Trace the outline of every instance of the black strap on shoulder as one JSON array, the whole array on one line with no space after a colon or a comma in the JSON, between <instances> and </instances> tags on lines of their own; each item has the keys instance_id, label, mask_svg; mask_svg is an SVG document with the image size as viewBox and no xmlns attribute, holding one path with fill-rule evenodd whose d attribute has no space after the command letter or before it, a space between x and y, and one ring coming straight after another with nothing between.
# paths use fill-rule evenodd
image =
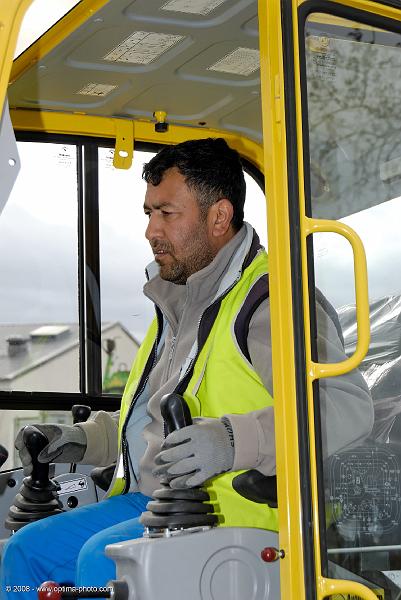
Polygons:
<instances>
[{"instance_id":1,"label":"black strap on shoulder","mask_svg":"<svg viewBox=\"0 0 401 600\"><path fill-rule=\"evenodd\" d=\"M259 236L257 235L256 231L254 231L252 240L250 248L242 266L242 271L244 271L252 262L257 255L258 253L263 247L260 242Z\"/></svg>"},{"instance_id":2,"label":"black strap on shoulder","mask_svg":"<svg viewBox=\"0 0 401 600\"><path fill-rule=\"evenodd\" d=\"M193 374L196 361L210 333L218 314L224 296L223 296L210 306L208 308L204 314L199 325L198 336L198 344L196 356L192 363L191 367L183 378L179 382L175 390L175 392L181 395L184 393Z\"/></svg>"},{"instance_id":3,"label":"black strap on shoulder","mask_svg":"<svg viewBox=\"0 0 401 600\"><path fill-rule=\"evenodd\" d=\"M269 297L269 279L268 274L265 274L256 281L250 290L237 316L234 326L234 333L239 347L243 355L252 363L248 347L248 337L250 321L255 312L262 302Z\"/></svg>"},{"instance_id":4,"label":"black strap on shoulder","mask_svg":"<svg viewBox=\"0 0 401 600\"><path fill-rule=\"evenodd\" d=\"M248 338L250 321L260 304L269 297L269 278L267 273L256 281L249 292L242 307L237 316L234 326L234 333L240 350L249 362L252 363L248 347ZM336 309L333 306L318 288L315 288L315 294L316 302L320 304L335 326L337 333L344 348L344 339L342 329Z\"/></svg>"}]
</instances>

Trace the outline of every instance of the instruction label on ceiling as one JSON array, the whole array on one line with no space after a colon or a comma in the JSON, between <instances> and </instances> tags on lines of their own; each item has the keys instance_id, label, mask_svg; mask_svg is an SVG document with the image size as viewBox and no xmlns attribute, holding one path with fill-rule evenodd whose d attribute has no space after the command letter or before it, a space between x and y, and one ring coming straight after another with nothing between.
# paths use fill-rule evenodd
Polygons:
<instances>
[{"instance_id":1,"label":"instruction label on ceiling","mask_svg":"<svg viewBox=\"0 0 401 600\"><path fill-rule=\"evenodd\" d=\"M162 6L162 10L195 14L203 15L207 15L222 4L228 0L171 0Z\"/></svg>"},{"instance_id":2,"label":"instruction label on ceiling","mask_svg":"<svg viewBox=\"0 0 401 600\"><path fill-rule=\"evenodd\" d=\"M103 84L93 83L89 83L83 87L83 88L76 92L77 94L93 96L102 97L108 95L111 91L117 87L116 85Z\"/></svg>"},{"instance_id":3,"label":"instruction label on ceiling","mask_svg":"<svg viewBox=\"0 0 401 600\"><path fill-rule=\"evenodd\" d=\"M247 76L258 70L260 65L259 50L254 49L239 47L212 65L207 68L209 70Z\"/></svg>"},{"instance_id":4,"label":"instruction label on ceiling","mask_svg":"<svg viewBox=\"0 0 401 600\"><path fill-rule=\"evenodd\" d=\"M152 32L136 31L108 53L104 56L104 60L115 62L126 62L136 64L149 64L160 56L165 52L184 38L183 36L177 35Z\"/></svg>"}]
</instances>

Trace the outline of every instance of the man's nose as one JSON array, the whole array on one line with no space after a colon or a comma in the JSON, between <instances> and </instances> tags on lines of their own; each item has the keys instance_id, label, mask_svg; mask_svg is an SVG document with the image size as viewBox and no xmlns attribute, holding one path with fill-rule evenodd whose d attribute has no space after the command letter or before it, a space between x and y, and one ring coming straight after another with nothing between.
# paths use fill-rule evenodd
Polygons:
<instances>
[{"instance_id":1,"label":"man's nose","mask_svg":"<svg viewBox=\"0 0 401 600\"><path fill-rule=\"evenodd\" d=\"M151 241L158 238L163 236L162 232L161 221L157 214L153 213L149 217L147 228L146 226L145 236L148 241Z\"/></svg>"}]
</instances>

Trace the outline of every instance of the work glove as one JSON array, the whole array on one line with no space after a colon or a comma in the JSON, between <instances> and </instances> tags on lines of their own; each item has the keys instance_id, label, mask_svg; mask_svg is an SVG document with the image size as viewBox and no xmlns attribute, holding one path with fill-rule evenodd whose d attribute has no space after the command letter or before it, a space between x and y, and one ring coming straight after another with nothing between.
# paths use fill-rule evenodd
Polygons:
<instances>
[{"instance_id":1,"label":"work glove","mask_svg":"<svg viewBox=\"0 0 401 600\"><path fill-rule=\"evenodd\" d=\"M73 426L57 424L34 424L34 426L45 435L49 442L38 455L39 462L44 463L56 462L59 463L76 463L82 460L86 450L87 440L84 430L78 426ZM32 471L32 462L30 454L23 440L23 436L24 428L22 428L17 435L15 442L15 447L19 452L20 459L23 466L25 476L29 476Z\"/></svg>"},{"instance_id":2,"label":"work glove","mask_svg":"<svg viewBox=\"0 0 401 600\"><path fill-rule=\"evenodd\" d=\"M194 424L172 432L165 439L160 453L155 456L155 463L160 466L153 470L153 474L164 482L169 482L171 488L189 488L199 486L204 482L214 476L231 469L234 461L234 441L231 426L228 419L204 418L194 419Z\"/></svg>"}]
</instances>

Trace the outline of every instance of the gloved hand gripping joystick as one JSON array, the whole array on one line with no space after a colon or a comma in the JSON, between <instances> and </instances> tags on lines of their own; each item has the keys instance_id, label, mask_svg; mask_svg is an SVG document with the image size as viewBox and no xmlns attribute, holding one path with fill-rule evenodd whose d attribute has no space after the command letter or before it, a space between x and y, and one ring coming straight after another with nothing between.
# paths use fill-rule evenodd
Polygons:
<instances>
[{"instance_id":1,"label":"gloved hand gripping joystick","mask_svg":"<svg viewBox=\"0 0 401 600\"><path fill-rule=\"evenodd\" d=\"M58 485L49 479L49 464L39 463L38 456L41 450L48 444L48 440L38 429L30 425L24 428L23 434L25 443L31 455L33 468L30 476L24 478L22 485L14 500L14 505L10 506L9 514L5 522L5 527L15 532L28 523L41 519L45 517L63 512L62 506L57 495Z\"/></svg>"},{"instance_id":2,"label":"gloved hand gripping joystick","mask_svg":"<svg viewBox=\"0 0 401 600\"><path fill-rule=\"evenodd\" d=\"M214 510L213 505L204 503L210 500L209 494L200 487L185 489L171 489L168 484L163 484L163 488L156 490L153 495L154 500L150 501L147 506L147 511L140 516L140 521L146 528L145 535L151 535L166 529L183 529L195 527L210 526L217 524L217 515L213 514ZM193 424L188 406L183 397L175 393L164 395L161 401L161 413L164 420L166 436L173 431Z\"/></svg>"}]
</instances>

